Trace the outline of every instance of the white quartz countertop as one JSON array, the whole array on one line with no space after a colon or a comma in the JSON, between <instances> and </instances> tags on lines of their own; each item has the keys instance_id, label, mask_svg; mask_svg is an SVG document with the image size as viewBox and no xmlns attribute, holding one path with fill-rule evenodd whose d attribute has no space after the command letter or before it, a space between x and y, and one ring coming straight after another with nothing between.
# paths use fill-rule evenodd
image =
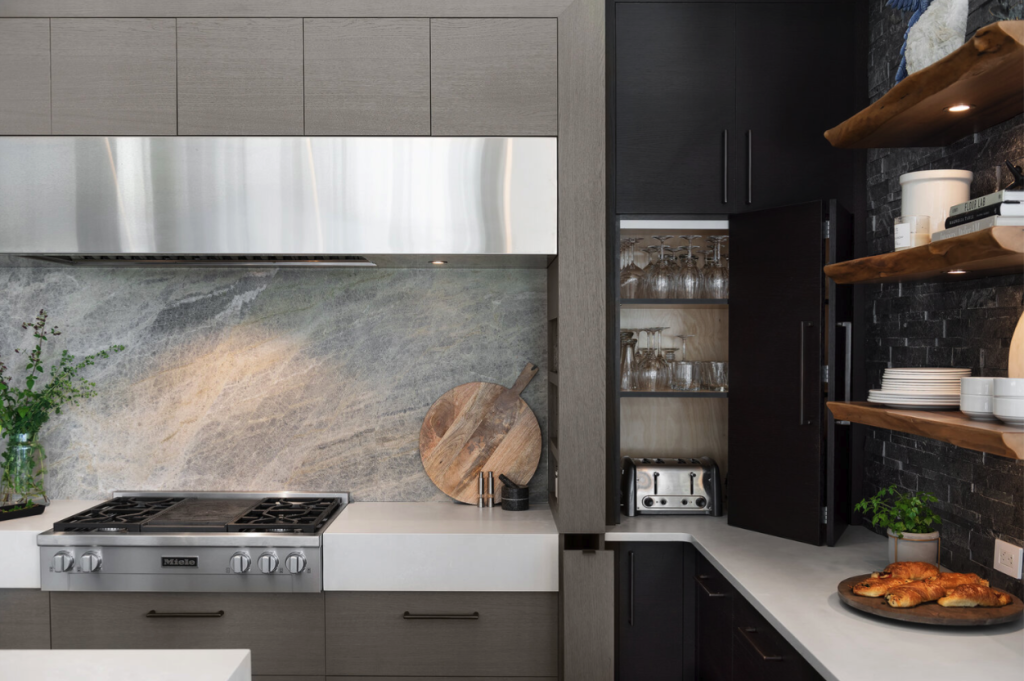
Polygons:
<instances>
[{"instance_id":1,"label":"white quartz countertop","mask_svg":"<svg viewBox=\"0 0 1024 681\"><path fill-rule=\"evenodd\" d=\"M18 650L14 651L0 651L0 681L62 681L72 679L78 681L174 681L251 681L251 656L249 650Z\"/></svg>"},{"instance_id":2,"label":"white quartz countertop","mask_svg":"<svg viewBox=\"0 0 1024 681\"><path fill-rule=\"evenodd\" d=\"M326 591L558 591L558 530L548 507L543 505L519 512L446 503L380 502L353 502L329 526L323 537L324 587Z\"/></svg>"},{"instance_id":3,"label":"white quartz countertop","mask_svg":"<svg viewBox=\"0 0 1024 681\"><path fill-rule=\"evenodd\" d=\"M726 518L690 516L658 517L623 518L620 525L607 528L605 541L678 541L692 543L825 678L835 681L893 680L904 681L961 681L965 679L1020 679L1024 673L1024 623L973 628L915 625L877 618L848 608L839 601L836 589L842 579L882 569L887 563L887 540L862 527L848 527L836 547L818 547L728 526Z\"/></svg>"},{"instance_id":4,"label":"white quartz countertop","mask_svg":"<svg viewBox=\"0 0 1024 681\"><path fill-rule=\"evenodd\" d=\"M39 550L36 543L36 538L39 533L52 529L54 523L97 504L100 501L80 500L53 500L42 514L33 516L0 522L0 588L40 588Z\"/></svg>"}]
</instances>

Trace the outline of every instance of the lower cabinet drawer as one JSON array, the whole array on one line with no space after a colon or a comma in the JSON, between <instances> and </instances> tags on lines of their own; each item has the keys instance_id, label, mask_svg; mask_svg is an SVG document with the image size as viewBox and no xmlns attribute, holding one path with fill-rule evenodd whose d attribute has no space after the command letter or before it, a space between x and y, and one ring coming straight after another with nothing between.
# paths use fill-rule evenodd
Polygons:
<instances>
[{"instance_id":1,"label":"lower cabinet drawer","mask_svg":"<svg viewBox=\"0 0 1024 681\"><path fill-rule=\"evenodd\" d=\"M290 678L304 676L323 676L325 672L324 601L323 594L211 594L72 592L50 592L52 646L56 649L94 649L117 648L142 649L182 649L241 648L251 650L253 674Z\"/></svg>"},{"instance_id":2,"label":"lower cabinet drawer","mask_svg":"<svg viewBox=\"0 0 1024 681\"><path fill-rule=\"evenodd\" d=\"M764 617L759 613L744 598L738 598L735 606L733 676L734 681L823 681L821 677Z\"/></svg>"},{"instance_id":3,"label":"lower cabinet drawer","mask_svg":"<svg viewBox=\"0 0 1024 681\"><path fill-rule=\"evenodd\" d=\"M431 592L328 592L326 596L327 652L327 676L368 677L395 676L414 677L445 677L551 677L557 675L557 593Z\"/></svg>"}]
</instances>

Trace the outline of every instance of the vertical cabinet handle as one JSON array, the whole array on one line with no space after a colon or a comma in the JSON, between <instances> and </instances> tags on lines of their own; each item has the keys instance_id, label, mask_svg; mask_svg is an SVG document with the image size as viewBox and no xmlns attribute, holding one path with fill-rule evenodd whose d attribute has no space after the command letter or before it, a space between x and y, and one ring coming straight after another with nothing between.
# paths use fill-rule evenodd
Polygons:
<instances>
[{"instance_id":1,"label":"vertical cabinet handle","mask_svg":"<svg viewBox=\"0 0 1024 681\"><path fill-rule=\"evenodd\" d=\"M728 201L728 149L728 130L724 128L723 133L723 196L722 203L727 205Z\"/></svg>"},{"instance_id":2,"label":"vertical cabinet handle","mask_svg":"<svg viewBox=\"0 0 1024 681\"><path fill-rule=\"evenodd\" d=\"M851 386L852 374L852 322L842 322L837 325L845 328L845 354L844 375L845 401L849 403L852 399L852 390Z\"/></svg>"},{"instance_id":3,"label":"vertical cabinet handle","mask_svg":"<svg viewBox=\"0 0 1024 681\"><path fill-rule=\"evenodd\" d=\"M634 608L634 589L635 579L634 554L633 550L628 552L629 560L629 611L628 622L629 626L633 626Z\"/></svg>"},{"instance_id":4,"label":"vertical cabinet handle","mask_svg":"<svg viewBox=\"0 0 1024 681\"><path fill-rule=\"evenodd\" d=\"M813 323L809 322L800 322L800 330L799 379L799 426L811 425L812 420L807 418L805 406L807 402L805 392L807 376L806 359L806 341L807 329L813 328Z\"/></svg>"},{"instance_id":5,"label":"vertical cabinet handle","mask_svg":"<svg viewBox=\"0 0 1024 681\"><path fill-rule=\"evenodd\" d=\"M737 627L738 630L741 635L763 661L782 661L784 657L777 655L765 654L758 646L751 635L757 633L757 629L749 627Z\"/></svg>"},{"instance_id":6,"label":"vertical cabinet handle","mask_svg":"<svg viewBox=\"0 0 1024 681\"><path fill-rule=\"evenodd\" d=\"M752 131L748 129L746 134L747 148L747 192L746 201L747 205L752 204Z\"/></svg>"}]
</instances>

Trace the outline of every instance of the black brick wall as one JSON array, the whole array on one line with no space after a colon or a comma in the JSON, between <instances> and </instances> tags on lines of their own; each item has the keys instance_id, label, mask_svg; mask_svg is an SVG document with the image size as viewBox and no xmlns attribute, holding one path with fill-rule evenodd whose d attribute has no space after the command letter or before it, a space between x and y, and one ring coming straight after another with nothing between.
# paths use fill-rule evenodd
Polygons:
<instances>
[{"instance_id":1,"label":"black brick wall","mask_svg":"<svg viewBox=\"0 0 1024 681\"><path fill-rule=\"evenodd\" d=\"M874 494L879 487L895 483L904 490L925 490L939 498L938 511L942 518L942 564L952 570L977 572L994 585L1024 597L1021 583L991 569L995 537L1024 546L1024 463L892 431L870 428L865 441L865 494ZM871 286L866 295L866 365L868 387L879 388L883 369L888 366L970 366L978 376L1006 376L1009 342L1018 319L1024 311L1024 274L946 283L922 282ZM868 197L867 229L870 254L893 251L893 222L900 210L900 175L910 171L940 168L960 168L974 171L972 197L985 194L1007 185L1008 172L1002 166L1004 159L1024 164L1024 116L941 148L869 150L867 159ZM899 59L898 52L909 16L886 7L883 0L870 0L869 85L872 101L882 96L891 86ZM1008 14L1020 15L1023 0L971 0L968 34Z\"/></svg>"}]
</instances>

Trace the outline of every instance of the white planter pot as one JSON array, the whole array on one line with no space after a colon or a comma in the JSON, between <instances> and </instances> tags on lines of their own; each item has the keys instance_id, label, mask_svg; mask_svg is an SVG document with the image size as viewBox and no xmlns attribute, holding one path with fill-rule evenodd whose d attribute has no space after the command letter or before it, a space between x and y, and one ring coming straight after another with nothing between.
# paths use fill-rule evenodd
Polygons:
<instances>
[{"instance_id":1,"label":"white planter pot","mask_svg":"<svg viewBox=\"0 0 1024 681\"><path fill-rule=\"evenodd\" d=\"M945 223L950 207L970 200L970 188L973 177L972 171L950 169L919 171L901 175L899 179L901 186L901 216L929 215L929 226L932 234L945 228Z\"/></svg>"},{"instance_id":2,"label":"white planter pot","mask_svg":"<svg viewBox=\"0 0 1024 681\"><path fill-rule=\"evenodd\" d=\"M889 562L922 562L938 565L939 559L940 533L936 531L927 533L917 533L903 532L903 538L899 538L887 529L888 538L888 550Z\"/></svg>"}]
</instances>

